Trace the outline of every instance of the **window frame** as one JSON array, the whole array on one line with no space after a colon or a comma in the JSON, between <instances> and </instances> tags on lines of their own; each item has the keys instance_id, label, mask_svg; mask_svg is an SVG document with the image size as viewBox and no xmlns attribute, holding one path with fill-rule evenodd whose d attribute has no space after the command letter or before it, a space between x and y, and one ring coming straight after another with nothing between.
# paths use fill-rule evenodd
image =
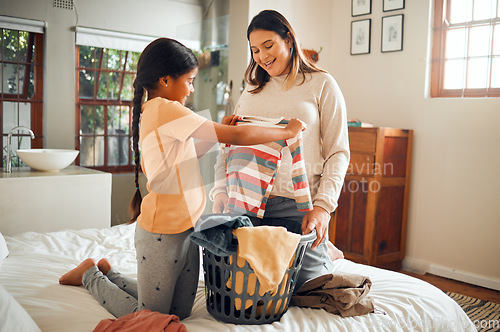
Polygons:
<instances>
[{"instance_id":1,"label":"window frame","mask_svg":"<svg viewBox=\"0 0 500 332\"><path fill-rule=\"evenodd\" d=\"M463 88L457 89L444 89L446 39L447 30L460 26L456 25L451 26L447 21L447 17L449 14L450 2L454 0L435 0L434 9L433 32L432 54L431 75L430 96L433 98L486 98L491 98L500 97L500 88L493 88L489 87L483 88L467 88L467 75L465 74ZM468 21L463 24L463 28L468 28L487 24L490 25L500 24L500 17L495 19L478 21ZM494 58L500 59L500 56L493 55L493 43L491 43L488 58L489 64L488 75L491 84L491 67ZM466 64L465 71L467 74L467 67L470 60L475 58L466 54L464 58ZM471 35L467 34L467 38L469 39ZM499 0L496 6L500 6ZM494 37L492 34L492 41ZM469 41L467 40L467 46Z\"/></svg>"},{"instance_id":2,"label":"window frame","mask_svg":"<svg viewBox=\"0 0 500 332\"><path fill-rule=\"evenodd\" d=\"M127 142L130 143L132 138L132 120L133 98L130 100L121 100L123 86L126 73L135 75L136 71L126 70L127 58L133 52L123 50L120 52L126 52L123 66L120 70L107 68L103 70L102 65L105 47L95 47L103 50L100 54L98 67L91 69L80 66L80 49L81 45L75 45L75 76L76 82L75 87L76 103L76 107L75 111L76 115L75 128L77 134L75 138L75 148L81 152L81 144L80 138L85 137L103 137L104 143L104 156L103 165L99 166L85 165L81 165L81 153L80 153L74 163L83 167L114 173L128 173L134 171L135 168L134 155L128 143L128 165L109 165L108 154L109 146L108 137L124 137L118 135L108 134L108 108L113 106L129 108L128 125L129 123L129 131L127 135ZM82 106L94 106L92 107L103 106L104 120L103 127L104 131L103 134L87 134L81 133L81 110ZM102 74L111 72L120 73L120 85L117 99L102 98L98 98L99 81ZM79 74L81 70L92 70L95 74L93 98L80 97L79 92L80 85L79 78Z\"/></svg>"},{"instance_id":3,"label":"window frame","mask_svg":"<svg viewBox=\"0 0 500 332\"><path fill-rule=\"evenodd\" d=\"M3 106L4 102L21 103L25 103L30 104L30 128L35 135L35 139L30 138L29 134L23 131L19 132L13 132L12 137L25 137L30 139L31 148L42 148L44 135L43 128L43 115L44 61L44 34L42 33L24 30L20 30L11 28L0 28L1 37L3 41L3 30L26 32L29 34L27 52L25 61L18 61L4 60L2 51L0 55L0 64L14 64L25 67L25 74L23 84L22 91L16 94L10 93L3 93L3 87L0 88L0 128L2 128L2 148L0 152L0 157L3 165L4 156L3 139L8 137L8 132L4 133L3 129L4 123L3 124L4 113ZM33 96L28 96L30 66L33 66ZM4 81L3 78L4 71L0 69L1 80ZM12 147L16 147L13 143ZM21 91L20 86L18 91ZM10 151L5 152L10 153Z\"/></svg>"}]
</instances>

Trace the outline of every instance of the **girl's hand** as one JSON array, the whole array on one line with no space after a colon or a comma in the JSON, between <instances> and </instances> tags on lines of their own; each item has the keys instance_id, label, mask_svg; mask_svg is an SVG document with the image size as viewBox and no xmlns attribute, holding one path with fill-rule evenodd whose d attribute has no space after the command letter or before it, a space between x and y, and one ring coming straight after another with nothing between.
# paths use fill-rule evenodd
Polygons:
<instances>
[{"instance_id":1,"label":"girl's hand","mask_svg":"<svg viewBox=\"0 0 500 332\"><path fill-rule=\"evenodd\" d=\"M301 121L295 118L294 118L290 120L288 124L285 128L286 129L290 132L291 136L292 137L293 137L297 136L300 132L305 130L306 128L306 124Z\"/></svg>"},{"instance_id":2,"label":"girl's hand","mask_svg":"<svg viewBox=\"0 0 500 332\"><path fill-rule=\"evenodd\" d=\"M239 118L239 116L235 115L230 115L228 116L224 116L222 120L221 119L221 124L226 125L235 125L236 122Z\"/></svg>"}]
</instances>

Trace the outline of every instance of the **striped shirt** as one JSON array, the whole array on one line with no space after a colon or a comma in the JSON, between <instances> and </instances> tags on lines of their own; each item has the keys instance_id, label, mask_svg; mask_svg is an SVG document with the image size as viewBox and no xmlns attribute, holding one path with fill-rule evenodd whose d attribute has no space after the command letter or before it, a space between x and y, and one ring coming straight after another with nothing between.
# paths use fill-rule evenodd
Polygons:
<instances>
[{"instance_id":1,"label":"striped shirt","mask_svg":"<svg viewBox=\"0 0 500 332\"><path fill-rule=\"evenodd\" d=\"M263 218L267 201L272 190L284 151L287 146L292 158L292 179L295 200L299 211L307 212L313 209L311 196L304 161L302 139L302 133L290 139L249 146L225 145L224 154L226 166L226 184L228 196L228 208L232 211ZM256 117L243 117L236 125L252 125L272 127L285 127L288 121L282 118L276 119L271 119Z\"/></svg>"}]
</instances>

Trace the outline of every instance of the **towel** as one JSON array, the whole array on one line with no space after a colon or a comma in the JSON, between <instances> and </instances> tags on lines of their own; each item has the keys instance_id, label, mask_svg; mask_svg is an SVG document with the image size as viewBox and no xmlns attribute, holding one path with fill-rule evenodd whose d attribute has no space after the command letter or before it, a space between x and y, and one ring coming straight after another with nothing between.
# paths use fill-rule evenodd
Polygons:
<instances>
[{"instance_id":1,"label":"towel","mask_svg":"<svg viewBox=\"0 0 500 332\"><path fill-rule=\"evenodd\" d=\"M331 313L340 315L343 317L347 317L366 314L374 311L374 306L373 299L367 296L372 284L371 280L367 277L359 275L346 273L344 274L327 274L309 280L301 286L299 290L292 296L291 305L302 307L321 308Z\"/></svg>"},{"instance_id":2,"label":"towel","mask_svg":"<svg viewBox=\"0 0 500 332\"><path fill-rule=\"evenodd\" d=\"M285 227L263 226L256 227L244 227L236 229L232 231L238 240L238 247L237 254L238 260L242 259L246 260L254 271L260 284L259 294L269 292L273 295L278 291L278 287L294 255L300 240L301 236L287 231Z\"/></svg>"},{"instance_id":3,"label":"towel","mask_svg":"<svg viewBox=\"0 0 500 332\"><path fill-rule=\"evenodd\" d=\"M93 332L134 332L138 331L159 332L187 332L185 325L181 323L178 316L164 314L146 309L144 310L138 311L116 319L107 319L101 320L94 330Z\"/></svg>"}]
</instances>

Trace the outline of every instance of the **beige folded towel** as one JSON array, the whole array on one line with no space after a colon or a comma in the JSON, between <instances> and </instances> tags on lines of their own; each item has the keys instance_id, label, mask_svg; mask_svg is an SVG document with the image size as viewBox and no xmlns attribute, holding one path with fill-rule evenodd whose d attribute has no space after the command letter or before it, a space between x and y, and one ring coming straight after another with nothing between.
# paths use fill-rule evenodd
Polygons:
<instances>
[{"instance_id":1,"label":"beige folded towel","mask_svg":"<svg viewBox=\"0 0 500 332\"><path fill-rule=\"evenodd\" d=\"M267 226L260 226L256 227L241 227L232 231L238 239L238 248L237 255L238 259L245 259L254 271L260 284L259 293L271 292L272 296L278 291L278 287L294 255L301 237L299 234L288 232L285 227Z\"/></svg>"}]
</instances>

